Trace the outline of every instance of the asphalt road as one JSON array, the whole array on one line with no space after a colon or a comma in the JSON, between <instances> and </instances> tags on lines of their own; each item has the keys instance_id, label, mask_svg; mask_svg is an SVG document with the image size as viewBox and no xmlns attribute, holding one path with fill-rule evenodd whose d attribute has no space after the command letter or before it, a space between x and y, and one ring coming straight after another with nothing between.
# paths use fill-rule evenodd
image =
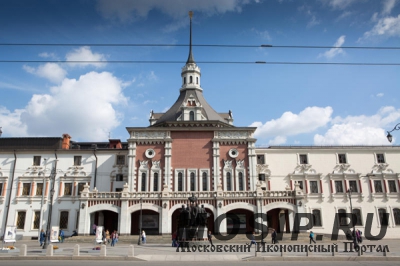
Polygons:
<instances>
[{"instance_id":1,"label":"asphalt road","mask_svg":"<svg viewBox=\"0 0 400 266\"><path fill-rule=\"evenodd\" d=\"M400 265L400 261L396 262L372 261L371 262L365 261L361 261L357 262L353 261L340 262L336 261L324 262L306 262L296 261L290 262L280 261L270 262L266 261L252 262L243 262L239 261L235 262L231 261L227 262L211 262L174 262L174 266L178 265L203 266L210 266L210 263L213 265L232 266L248 264L252 266L292 266L296 265L303 266L337 266L337 264L355 266L381 266ZM53 261L49 260L45 261L25 261L1 260L0 265L15 266L47 266L45 265L54 266L54 265L61 266L79 266L83 265L88 266L107 266L116 264L119 266L132 266L133 264L136 266L165 266L166 262L158 262L120 261L116 262L108 261L75 261L61 260Z\"/></svg>"}]
</instances>

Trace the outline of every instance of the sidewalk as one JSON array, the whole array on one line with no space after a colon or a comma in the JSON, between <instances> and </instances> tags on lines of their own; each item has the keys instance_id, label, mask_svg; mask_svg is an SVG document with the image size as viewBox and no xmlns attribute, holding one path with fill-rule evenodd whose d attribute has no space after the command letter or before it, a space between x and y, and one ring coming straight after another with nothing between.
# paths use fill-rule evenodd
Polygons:
<instances>
[{"instance_id":1,"label":"sidewalk","mask_svg":"<svg viewBox=\"0 0 400 266\"><path fill-rule=\"evenodd\" d=\"M37 241L31 240L27 241L18 241L15 245L19 250L23 244L27 245L27 257L19 256L19 252L7 253L0 253L0 259L39 260L52 260L56 259L69 260L133 260L156 261L229 261L252 260L266 260L275 261L280 260L313 261L336 260L340 261L347 260L375 260L379 261L390 260L400 260L400 240L363 241L363 245L388 246L389 249L386 258L382 252L377 252L375 247L371 253L369 250L360 256L355 252L345 252L345 248L344 241L337 241L338 251L333 257L331 253L315 252L307 254L306 252L288 252L290 245L292 249L296 245L307 245L306 241L286 241L280 242L274 250L274 245L269 248L274 252L259 252L255 258L255 246L251 246L250 253L245 250L232 250L231 246L244 246L246 243L215 243L216 249L214 252L205 252L196 250L196 252L182 252L171 246L171 244L156 244L154 243L138 246L137 243L118 242L115 247L106 246L106 257L100 255L100 251L92 249L97 246L101 246L93 243L77 243L69 242L53 244L60 248L54 251L54 256L46 256L46 251L42 249ZM80 256L73 256L74 248L76 244L80 244ZM316 245L322 245L326 248L334 243L331 241L321 241ZM134 257L128 257L128 256L132 244L134 248ZM276 251L279 246L285 246L287 252ZM206 241L202 245L206 246L210 249L209 243ZM221 252L217 252L218 245Z\"/></svg>"}]
</instances>

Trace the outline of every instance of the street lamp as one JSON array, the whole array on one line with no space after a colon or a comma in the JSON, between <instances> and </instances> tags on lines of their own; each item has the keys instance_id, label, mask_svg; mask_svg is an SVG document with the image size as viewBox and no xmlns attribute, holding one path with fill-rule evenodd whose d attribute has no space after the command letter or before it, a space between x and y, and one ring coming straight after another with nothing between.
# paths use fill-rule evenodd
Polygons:
<instances>
[{"instance_id":1,"label":"street lamp","mask_svg":"<svg viewBox=\"0 0 400 266\"><path fill-rule=\"evenodd\" d=\"M42 229L43 223L43 215L44 209L43 211L44 199L44 190L45 186L46 172L47 171L46 164L47 160L45 157L44 162L45 168L44 170L39 172L38 174L39 178L42 174L43 176L42 191L41 208L40 212L39 223L40 223L38 227L38 239L40 243L40 233Z\"/></svg>"},{"instance_id":2,"label":"street lamp","mask_svg":"<svg viewBox=\"0 0 400 266\"><path fill-rule=\"evenodd\" d=\"M386 132L388 132L387 137L388 140L391 144L392 140L392 135L389 133L394 131L396 130L400 130L400 123L396 125L393 129L394 130L388 131Z\"/></svg>"},{"instance_id":3,"label":"street lamp","mask_svg":"<svg viewBox=\"0 0 400 266\"><path fill-rule=\"evenodd\" d=\"M47 249L49 239L50 239L51 220L52 214L53 199L54 193L54 186L55 182L56 170L57 169L53 168L51 174L49 178L51 183L50 198L50 204L48 214L47 224L46 235L43 246L43 249Z\"/></svg>"},{"instance_id":4,"label":"street lamp","mask_svg":"<svg viewBox=\"0 0 400 266\"><path fill-rule=\"evenodd\" d=\"M352 219L351 218L353 225L353 232L352 232L354 247L358 246L357 245L357 242L355 230L355 223L353 219ZM349 195L350 207L351 213L351 217L353 218L353 210L351 198L352 188L351 186L347 191L348 195Z\"/></svg>"},{"instance_id":5,"label":"street lamp","mask_svg":"<svg viewBox=\"0 0 400 266\"><path fill-rule=\"evenodd\" d=\"M139 228L139 234L138 245L141 245L141 240L142 224L142 196L140 199L140 213L139 226L140 230Z\"/></svg>"}]
</instances>

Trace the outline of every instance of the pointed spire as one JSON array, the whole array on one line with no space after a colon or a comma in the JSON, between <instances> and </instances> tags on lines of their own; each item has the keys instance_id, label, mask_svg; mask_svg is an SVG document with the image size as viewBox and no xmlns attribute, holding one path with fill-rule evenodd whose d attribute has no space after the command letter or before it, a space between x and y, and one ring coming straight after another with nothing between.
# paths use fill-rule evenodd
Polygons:
<instances>
[{"instance_id":1,"label":"pointed spire","mask_svg":"<svg viewBox=\"0 0 400 266\"><path fill-rule=\"evenodd\" d=\"M190 47L189 54L186 64L191 63L195 63L192 52L192 21L193 11L189 11L190 23Z\"/></svg>"}]
</instances>

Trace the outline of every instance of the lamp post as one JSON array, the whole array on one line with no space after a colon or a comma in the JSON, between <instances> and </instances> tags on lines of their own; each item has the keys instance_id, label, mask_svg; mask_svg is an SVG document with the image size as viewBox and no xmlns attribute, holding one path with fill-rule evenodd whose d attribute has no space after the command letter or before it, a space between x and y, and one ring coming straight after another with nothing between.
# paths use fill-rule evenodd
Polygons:
<instances>
[{"instance_id":1,"label":"lamp post","mask_svg":"<svg viewBox=\"0 0 400 266\"><path fill-rule=\"evenodd\" d=\"M46 165L47 160L45 157L44 161L45 169L37 174L40 176L43 175L42 191L41 208L40 212L39 223L40 223L38 229L38 239L40 243L40 233L42 229L43 223L43 212L44 199L44 195L45 181L46 177L45 175L47 170Z\"/></svg>"},{"instance_id":2,"label":"lamp post","mask_svg":"<svg viewBox=\"0 0 400 266\"><path fill-rule=\"evenodd\" d=\"M352 232L354 247L358 246L357 245L357 242L355 228L355 223L352 218L353 228L353 232ZM351 198L352 188L351 186L347 191L347 192L349 196L350 206L351 214L353 217L353 210Z\"/></svg>"},{"instance_id":3,"label":"lamp post","mask_svg":"<svg viewBox=\"0 0 400 266\"><path fill-rule=\"evenodd\" d=\"M47 224L46 235L43 246L43 249L47 249L48 244L50 237L51 224L52 210L53 202L54 190L54 186L56 173L56 169L54 167L49 178L51 183L50 198L50 204L48 214Z\"/></svg>"},{"instance_id":4,"label":"lamp post","mask_svg":"<svg viewBox=\"0 0 400 266\"><path fill-rule=\"evenodd\" d=\"M388 135L387 133L387 138L390 143L392 142L392 135L390 133L396 130L400 130L400 123L396 125L391 131L387 131Z\"/></svg>"},{"instance_id":5,"label":"lamp post","mask_svg":"<svg viewBox=\"0 0 400 266\"><path fill-rule=\"evenodd\" d=\"M138 245L141 245L141 240L142 224L142 196L140 199L140 212L139 227L139 234Z\"/></svg>"}]
</instances>

